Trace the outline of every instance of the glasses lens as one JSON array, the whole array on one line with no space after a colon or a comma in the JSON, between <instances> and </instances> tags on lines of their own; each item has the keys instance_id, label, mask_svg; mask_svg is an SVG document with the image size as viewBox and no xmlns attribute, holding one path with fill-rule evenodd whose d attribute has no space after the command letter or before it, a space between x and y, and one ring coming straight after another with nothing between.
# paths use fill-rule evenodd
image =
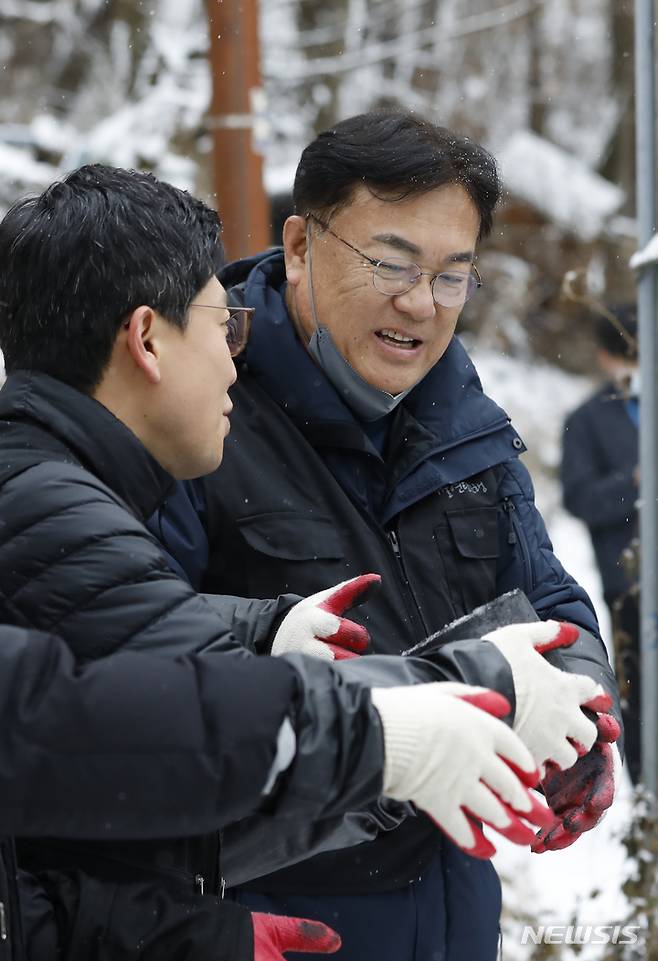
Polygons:
<instances>
[{"instance_id":1,"label":"glasses lens","mask_svg":"<svg viewBox=\"0 0 658 961\"><path fill-rule=\"evenodd\" d=\"M232 357L235 357L243 351L247 343L249 334L250 327L251 311L241 308L230 307L229 310L230 315L227 327L227 343Z\"/></svg>"},{"instance_id":2,"label":"glasses lens","mask_svg":"<svg viewBox=\"0 0 658 961\"><path fill-rule=\"evenodd\" d=\"M462 305L471 298L478 286L478 280L472 271L467 274L457 272L451 273L447 272L437 275L434 280L432 290L435 302L441 306L447 307L456 307Z\"/></svg>"},{"instance_id":3,"label":"glasses lens","mask_svg":"<svg viewBox=\"0 0 658 961\"><path fill-rule=\"evenodd\" d=\"M409 290L421 274L419 267L409 262L392 258L386 261L381 261L374 267L373 282L377 290L384 294L391 295L401 294Z\"/></svg>"}]
</instances>

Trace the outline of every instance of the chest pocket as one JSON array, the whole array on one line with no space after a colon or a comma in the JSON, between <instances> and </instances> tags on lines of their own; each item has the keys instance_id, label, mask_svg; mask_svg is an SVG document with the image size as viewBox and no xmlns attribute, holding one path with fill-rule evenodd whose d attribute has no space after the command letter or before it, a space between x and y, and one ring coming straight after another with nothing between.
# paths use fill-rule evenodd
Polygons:
<instances>
[{"instance_id":1,"label":"chest pocket","mask_svg":"<svg viewBox=\"0 0 658 961\"><path fill-rule=\"evenodd\" d=\"M247 551L241 571L246 581L245 589L252 597L271 597L281 593L292 592L306 595L317 591L322 580L328 586L351 575L344 573L344 550L336 527L329 517L319 515L311 517L297 512L278 511L241 518L237 523ZM318 575L318 563L327 574Z\"/></svg>"},{"instance_id":2,"label":"chest pocket","mask_svg":"<svg viewBox=\"0 0 658 961\"><path fill-rule=\"evenodd\" d=\"M448 591L456 616L462 616L496 596L497 561L500 553L498 536L498 511L495 506L446 511L446 523L435 527L433 534L442 562Z\"/></svg>"}]
</instances>

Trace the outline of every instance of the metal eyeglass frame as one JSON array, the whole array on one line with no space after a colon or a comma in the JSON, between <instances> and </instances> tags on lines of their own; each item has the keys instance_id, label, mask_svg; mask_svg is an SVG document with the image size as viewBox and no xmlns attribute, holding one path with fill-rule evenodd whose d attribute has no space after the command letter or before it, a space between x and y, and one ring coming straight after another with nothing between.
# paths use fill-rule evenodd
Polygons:
<instances>
[{"instance_id":1,"label":"metal eyeglass frame","mask_svg":"<svg viewBox=\"0 0 658 961\"><path fill-rule=\"evenodd\" d=\"M373 267L373 285L378 292L385 296L400 296L408 292L422 276L430 276L430 288L434 303L445 308L451 308L462 306L471 299L475 292L483 286L482 278L475 264L471 263L470 268L469 279L473 280L474 284L471 290L460 303L452 304L444 304L435 296L435 281L440 278L449 274L445 270L434 273L423 271L416 263L392 257L387 260L375 260L364 253L340 236L326 223L313 214L308 214L307 218L312 220L347 247L365 260L367 264ZM375 279L378 275L377 268L392 262L396 262L417 270L417 275L404 290L393 292L382 291L377 285Z\"/></svg>"},{"instance_id":2,"label":"metal eyeglass frame","mask_svg":"<svg viewBox=\"0 0 658 961\"><path fill-rule=\"evenodd\" d=\"M252 318L255 311L255 307L229 306L221 307L217 305L210 305L193 302L188 306L193 307L204 307L217 310L225 310L229 314L227 334L227 342L232 357L236 357L243 351L247 344L250 334ZM239 342L235 347L232 347L230 341L231 337L231 333L236 331L235 326L231 327L231 323L238 314L242 314L245 319Z\"/></svg>"}]
</instances>

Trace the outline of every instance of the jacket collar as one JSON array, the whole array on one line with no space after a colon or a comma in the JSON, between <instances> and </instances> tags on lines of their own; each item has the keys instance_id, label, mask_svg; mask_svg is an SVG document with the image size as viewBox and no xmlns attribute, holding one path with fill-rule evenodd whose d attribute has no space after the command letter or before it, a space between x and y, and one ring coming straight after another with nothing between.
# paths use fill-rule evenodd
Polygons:
<instances>
[{"instance_id":1,"label":"jacket collar","mask_svg":"<svg viewBox=\"0 0 658 961\"><path fill-rule=\"evenodd\" d=\"M220 276L222 283L228 286L242 275L243 282L230 290L229 298L257 308L248 345L243 357L244 363L270 396L274 399L301 428L314 424L339 425L342 431L348 425L357 426L357 421L351 411L342 401L300 341L290 320L285 303L286 278L282 250L276 249L261 257L240 261L225 268Z\"/></svg>"},{"instance_id":2,"label":"jacket collar","mask_svg":"<svg viewBox=\"0 0 658 961\"><path fill-rule=\"evenodd\" d=\"M277 248L264 254L228 265L221 275L222 282L231 289L230 298L257 307L249 344L244 356L247 367L265 389L307 434L312 434L315 443L321 443L322 434L331 438L330 445L366 449L371 446L360 424L329 383L299 340L288 316L284 298L286 282L282 250ZM521 441L512 448L512 438L518 437L510 426L507 413L484 393L473 364L458 339L454 337L444 355L420 383L404 400L402 406L433 441L434 452L447 450L469 440L507 427L512 436L506 437L505 449L508 455L518 453L522 446Z\"/></svg>"},{"instance_id":3,"label":"jacket collar","mask_svg":"<svg viewBox=\"0 0 658 961\"><path fill-rule=\"evenodd\" d=\"M99 402L62 382L39 372L20 371L10 374L0 392L0 419L35 424L57 439L80 463L124 500L135 514L143 520L149 517L164 499L174 483L173 479L148 452L136 435Z\"/></svg>"}]
</instances>

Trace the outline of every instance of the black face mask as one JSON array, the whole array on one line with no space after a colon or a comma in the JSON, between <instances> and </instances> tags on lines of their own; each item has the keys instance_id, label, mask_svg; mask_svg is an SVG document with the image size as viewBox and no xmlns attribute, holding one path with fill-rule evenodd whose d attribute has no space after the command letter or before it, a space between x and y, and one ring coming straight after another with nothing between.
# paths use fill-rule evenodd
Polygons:
<instances>
[{"instance_id":1,"label":"black face mask","mask_svg":"<svg viewBox=\"0 0 658 961\"><path fill-rule=\"evenodd\" d=\"M395 396L368 383L358 373L345 359L338 349L328 328L318 326L316 321L316 329L308 344L308 349L319 365L332 385L346 405L361 419L368 422L380 419L394 410L415 385Z\"/></svg>"}]
</instances>

